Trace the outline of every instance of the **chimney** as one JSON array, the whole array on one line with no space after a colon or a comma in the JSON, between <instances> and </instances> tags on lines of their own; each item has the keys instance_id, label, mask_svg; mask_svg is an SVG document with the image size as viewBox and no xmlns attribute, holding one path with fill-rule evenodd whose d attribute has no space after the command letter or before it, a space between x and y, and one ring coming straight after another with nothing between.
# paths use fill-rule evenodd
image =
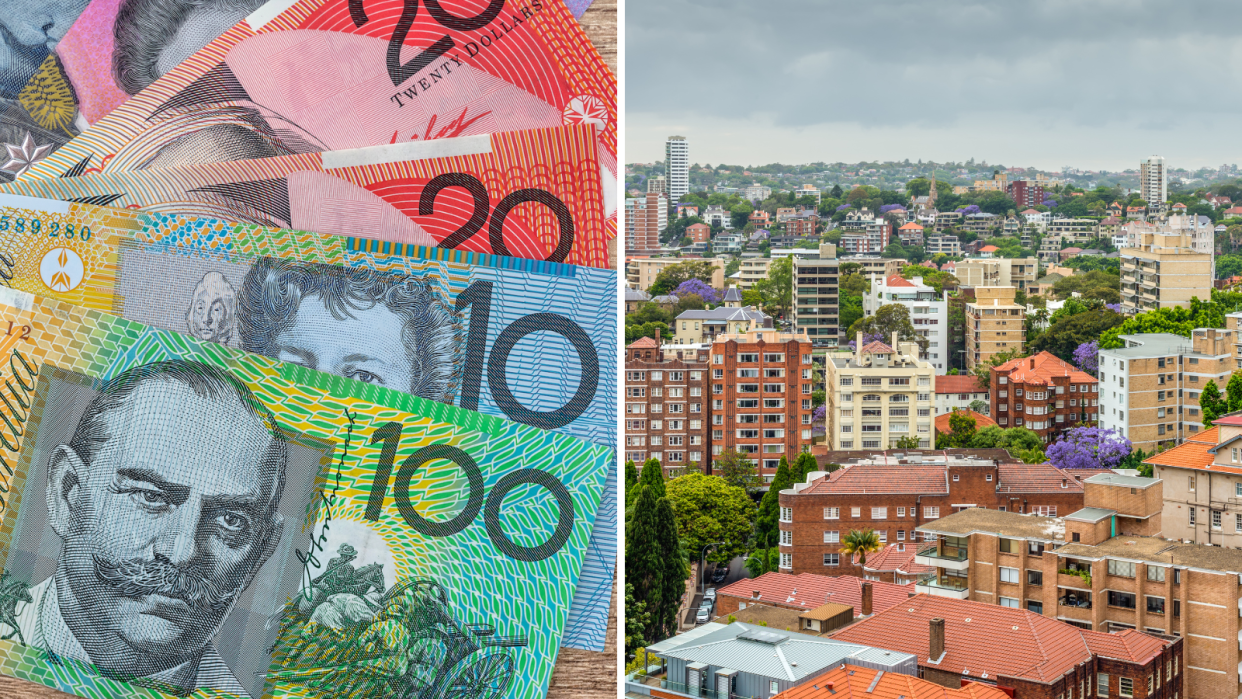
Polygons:
<instances>
[{"instance_id":1,"label":"chimney","mask_svg":"<svg viewBox=\"0 0 1242 699\"><path fill-rule=\"evenodd\" d=\"M1034 370L1036 361L1034 357L1033 356L1030 360L1030 369Z\"/></svg>"},{"instance_id":2,"label":"chimney","mask_svg":"<svg viewBox=\"0 0 1242 699\"><path fill-rule=\"evenodd\" d=\"M861 351L863 344L863 332L859 331L856 335L856 348L855 361L857 365L861 365L862 360Z\"/></svg>"},{"instance_id":3,"label":"chimney","mask_svg":"<svg viewBox=\"0 0 1242 699\"><path fill-rule=\"evenodd\" d=\"M752 590L752 599L759 599L761 596L761 591L759 590Z\"/></svg>"},{"instance_id":4,"label":"chimney","mask_svg":"<svg viewBox=\"0 0 1242 699\"><path fill-rule=\"evenodd\" d=\"M891 346L898 355L900 354L899 340L898 339L899 335L898 331L892 331L892 344Z\"/></svg>"},{"instance_id":5,"label":"chimney","mask_svg":"<svg viewBox=\"0 0 1242 699\"><path fill-rule=\"evenodd\" d=\"M873 592L872 584L868 581L864 581L861 586L861 615L868 616L872 614Z\"/></svg>"},{"instance_id":6,"label":"chimney","mask_svg":"<svg viewBox=\"0 0 1242 699\"><path fill-rule=\"evenodd\" d=\"M929 622L930 627L929 646L929 661L935 661L941 658L945 652L945 622L943 618L932 618Z\"/></svg>"}]
</instances>

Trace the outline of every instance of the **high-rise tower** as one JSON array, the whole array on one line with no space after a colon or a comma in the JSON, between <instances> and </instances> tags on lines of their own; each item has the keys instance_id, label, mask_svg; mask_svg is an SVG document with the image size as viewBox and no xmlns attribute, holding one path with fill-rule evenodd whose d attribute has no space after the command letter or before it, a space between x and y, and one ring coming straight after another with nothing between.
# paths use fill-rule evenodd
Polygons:
<instances>
[{"instance_id":1,"label":"high-rise tower","mask_svg":"<svg viewBox=\"0 0 1242 699\"><path fill-rule=\"evenodd\" d=\"M679 203L681 199L689 190L689 167L688 144L684 136L670 136L666 143L666 154L665 163L669 205Z\"/></svg>"}]
</instances>

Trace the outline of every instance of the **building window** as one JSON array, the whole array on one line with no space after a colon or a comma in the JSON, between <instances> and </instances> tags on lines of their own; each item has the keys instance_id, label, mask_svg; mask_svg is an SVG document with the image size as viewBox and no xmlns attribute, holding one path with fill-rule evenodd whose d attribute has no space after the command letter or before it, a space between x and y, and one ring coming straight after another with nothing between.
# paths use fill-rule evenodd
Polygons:
<instances>
[{"instance_id":1,"label":"building window","mask_svg":"<svg viewBox=\"0 0 1242 699\"><path fill-rule=\"evenodd\" d=\"M1122 697L1133 697L1133 678L1123 677L1119 677L1119 695Z\"/></svg>"},{"instance_id":2,"label":"building window","mask_svg":"<svg viewBox=\"0 0 1242 699\"><path fill-rule=\"evenodd\" d=\"M861 518L861 507L851 507L851 518Z\"/></svg>"},{"instance_id":3,"label":"building window","mask_svg":"<svg viewBox=\"0 0 1242 699\"><path fill-rule=\"evenodd\" d=\"M1101 697L1105 697L1109 696L1109 675L1106 673L1097 673L1097 696Z\"/></svg>"},{"instance_id":4,"label":"building window","mask_svg":"<svg viewBox=\"0 0 1242 699\"><path fill-rule=\"evenodd\" d=\"M1042 602L1030 600L1026 600L1027 610L1039 614L1043 614L1043 606ZM1071 695L1071 699L1072 699L1072 686L1070 691Z\"/></svg>"},{"instance_id":5,"label":"building window","mask_svg":"<svg viewBox=\"0 0 1242 699\"><path fill-rule=\"evenodd\" d=\"M939 506L924 506L924 519L937 519L939 516Z\"/></svg>"},{"instance_id":6,"label":"building window","mask_svg":"<svg viewBox=\"0 0 1242 699\"><path fill-rule=\"evenodd\" d=\"M906 537L906 530L897 530L897 541L904 541Z\"/></svg>"},{"instance_id":7,"label":"building window","mask_svg":"<svg viewBox=\"0 0 1242 699\"><path fill-rule=\"evenodd\" d=\"M840 555L837 553L825 553L823 556L823 562L824 566L830 566L834 567L839 566Z\"/></svg>"},{"instance_id":8,"label":"building window","mask_svg":"<svg viewBox=\"0 0 1242 699\"><path fill-rule=\"evenodd\" d=\"M1147 565L1147 579L1152 581L1165 582L1165 567L1157 566Z\"/></svg>"},{"instance_id":9,"label":"building window","mask_svg":"<svg viewBox=\"0 0 1242 699\"><path fill-rule=\"evenodd\" d=\"M788 507L780 507L780 521L785 522L792 522L792 508Z\"/></svg>"},{"instance_id":10,"label":"building window","mask_svg":"<svg viewBox=\"0 0 1242 699\"><path fill-rule=\"evenodd\" d=\"M1162 616L1165 612L1165 597L1146 596L1146 608L1148 613L1161 614Z\"/></svg>"},{"instance_id":11,"label":"building window","mask_svg":"<svg viewBox=\"0 0 1242 699\"><path fill-rule=\"evenodd\" d=\"M839 531L834 530L832 531L824 531L823 543L839 543Z\"/></svg>"},{"instance_id":12,"label":"building window","mask_svg":"<svg viewBox=\"0 0 1242 699\"><path fill-rule=\"evenodd\" d=\"M905 517L905 513L906 507L896 507L896 515L899 519Z\"/></svg>"},{"instance_id":13,"label":"building window","mask_svg":"<svg viewBox=\"0 0 1242 699\"><path fill-rule=\"evenodd\" d=\"M1212 510L1211 513L1211 524L1212 528L1218 530L1222 528L1222 515L1221 511Z\"/></svg>"},{"instance_id":14,"label":"building window","mask_svg":"<svg viewBox=\"0 0 1242 699\"><path fill-rule=\"evenodd\" d=\"M792 554L786 553L780 553L780 562L779 564L781 568L790 569L792 568Z\"/></svg>"},{"instance_id":15,"label":"building window","mask_svg":"<svg viewBox=\"0 0 1242 699\"><path fill-rule=\"evenodd\" d=\"M1128 609L1135 609L1135 596L1131 593L1115 591L1110 590L1108 593L1108 605Z\"/></svg>"},{"instance_id":16,"label":"building window","mask_svg":"<svg viewBox=\"0 0 1242 699\"><path fill-rule=\"evenodd\" d=\"M1027 575L1027 584L1033 586L1042 586L1042 570L1037 570L1029 569L1026 571Z\"/></svg>"},{"instance_id":17,"label":"building window","mask_svg":"<svg viewBox=\"0 0 1242 699\"><path fill-rule=\"evenodd\" d=\"M1000 581L1007 583L1019 583L1019 571L1017 568L1005 567L1000 567ZM1016 606L1016 599L1015 604L1010 606Z\"/></svg>"},{"instance_id":18,"label":"building window","mask_svg":"<svg viewBox=\"0 0 1242 699\"><path fill-rule=\"evenodd\" d=\"M1188 509L1189 519L1189 526L1196 526L1196 508L1192 506ZM1191 490L1193 493L1193 488Z\"/></svg>"},{"instance_id":19,"label":"building window","mask_svg":"<svg viewBox=\"0 0 1242 699\"><path fill-rule=\"evenodd\" d=\"M1111 575L1135 578L1135 564L1132 562L1108 559L1108 573Z\"/></svg>"},{"instance_id":20,"label":"building window","mask_svg":"<svg viewBox=\"0 0 1242 699\"><path fill-rule=\"evenodd\" d=\"M824 519L840 519L840 507L824 507Z\"/></svg>"},{"instance_id":21,"label":"building window","mask_svg":"<svg viewBox=\"0 0 1242 699\"><path fill-rule=\"evenodd\" d=\"M876 520L885 520L887 517L887 507L871 507L871 519Z\"/></svg>"},{"instance_id":22,"label":"building window","mask_svg":"<svg viewBox=\"0 0 1242 699\"><path fill-rule=\"evenodd\" d=\"M1001 597L999 599L1000 606L1004 607L1017 608L1019 607L1019 600L1015 598Z\"/></svg>"}]
</instances>

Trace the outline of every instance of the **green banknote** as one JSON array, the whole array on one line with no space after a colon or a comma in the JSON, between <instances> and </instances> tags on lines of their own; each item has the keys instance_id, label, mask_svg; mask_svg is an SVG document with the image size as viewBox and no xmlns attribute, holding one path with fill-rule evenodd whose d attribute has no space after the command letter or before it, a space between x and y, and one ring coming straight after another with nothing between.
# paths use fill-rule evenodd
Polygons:
<instances>
[{"instance_id":1,"label":"green banknote","mask_svg":"<svg viewBox=\"0 0 1242 699\"><path fill-rule=\"evenodd\" d=\"M538 697L545 693L611 458L610 450L570 437L254 354L6 287L0 287L0 635L0 672L83 696Z\"/></svg>"},{"instance_id":2,"label":"green banknote","mask_svg":"<svg viewBox=\"0 0 1242 699\"><path fill-rule=\"evenodd\" d=\"M207 217L100 207L0 194L0 269L5 285L237 348L611 446L615 444L617 405L616 271L226 222ZM615 466L596 520L595 532L566 626L564 643L569 647L603 650L616 556Z\"/></svg>"}]
</instances>

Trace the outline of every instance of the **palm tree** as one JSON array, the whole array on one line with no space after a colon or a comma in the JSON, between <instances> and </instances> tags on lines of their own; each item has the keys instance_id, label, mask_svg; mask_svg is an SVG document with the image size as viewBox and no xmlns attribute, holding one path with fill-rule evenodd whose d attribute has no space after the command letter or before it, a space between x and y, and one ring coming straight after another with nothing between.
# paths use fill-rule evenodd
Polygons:
<instances>
[{"instance_id":1,"label":"palm tree","mask_svg":"<svg viewBox=\"0 0 1242 699\"><path fill-rule=\"evenodd\" d=\"M841 552L851 555L859 554L859 565L866 565L866 554L878 551L883 547L876 532L870 528L865 530L852 530L841 540Z\"/></svg>"}]
</instances>

